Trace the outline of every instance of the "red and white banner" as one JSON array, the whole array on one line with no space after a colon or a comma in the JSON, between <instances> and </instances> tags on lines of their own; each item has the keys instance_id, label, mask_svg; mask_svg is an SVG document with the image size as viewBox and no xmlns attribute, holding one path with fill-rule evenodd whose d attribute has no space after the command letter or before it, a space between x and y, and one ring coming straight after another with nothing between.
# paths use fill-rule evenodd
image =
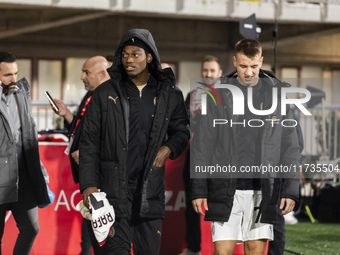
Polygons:
<instances>
[{"instance_id":1,"label":"red and white banner","mask_svg":"<svg viewBox=\"0 0 340 255\"><path fill-rule=\"evenodd\" d=\"M79 192L79 186L74 183L72 176L69 157L63 153L68 143L48 142L40 142L39 148L41 159L48 172L50 179L49 188L55 193L55 201L49 206L39 210L39 220L40 230L38 234L31 253L33 255L79 255L81 250L80 244L81 240L81 226L82 216L75 208L77 204L82 198ZM167 161L166 184L166 193L167 197L166 212L166 220L163 221L162 246L161 254L178 254L185 246L185 222L184 218L185 202L185 195L182 174L185 158L184 153L177 161ZM18 234L18 230L12 215L8 212L7 214L4 235L2 241L2 254L7 255L12 254L14 245Z\"/></svg>"},{"instance_id":2,"label":"red and white banner","mask_svg":"<svg viewBox=\"0 0 340 255\"><path fill-rule=\"evenodd\" d=\"M41 159L48 172L50 179L49 188L55 193L55 201L49 206L39 210L39 221L40 229L30 255L80 255L81 229L82 215L75 209L77 204L82 198L79 192L79 186L74 183L72 176L69 157L64 154L68 143L52 142L40 142L39 147ZM166 164L166 215L163 224L161 250L160 255L176 255L182 252L186 248L185 239L185 220L184 216L185 204L185 194L183 182L183 171L186 155L186 150L176 161L168 160ZM6 221L4 235L2 241L2 255L9 255L13 253L13 248L18 234L18 230L12 215L9 211L6 217ZM205 222L202 217L201 223L202 235L202 244L201 242L202 255L212 255L214 250L211 237L210 222ZM239 255L243 254L241 246L236 249L235 254Z\"/></svg>"}]
</instances>

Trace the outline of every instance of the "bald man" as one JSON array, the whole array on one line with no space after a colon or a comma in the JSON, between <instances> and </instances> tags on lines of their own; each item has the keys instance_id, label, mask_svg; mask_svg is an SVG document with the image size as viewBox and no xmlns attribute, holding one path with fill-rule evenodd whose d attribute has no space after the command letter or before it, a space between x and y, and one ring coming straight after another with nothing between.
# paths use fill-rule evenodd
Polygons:
<instances>
[{"instance_id":1,"label":"bald man","mask_svg":"<svg viewBox=\"0 0 340 255\"><path fill-rule=\"evenodd\" d=\"M70 142L68 150L70 154L71 158L71 163L73 176L75 183L79 183L79 149L78 151L79 143L79 136L81 132L82 125L81 120L85 112L87 104L88 104L92 96L94 90L102 83L110 78L106 70L110 66L108 61L104 57L100 56L97 56L87 59L83 65L82 70L81 80L83 81L85 88L88 92L83 99L78 109L77 115L73 115L67 107L61 100L55 99L54 98L55 102L59 109L56 113L65 119L65 125L68 129L70 134Z\"/></svg>"},{"instance_id":2,"label":"bald man","mask_svg":"<svg viewBox=\"0 0 340 255\"><path fill-rule=\"evenodd\" d=\"M82 119L86 110L86 108L91 99L94 90L101 84L110 78L106 70L110 65L106 58L101 56L95 56L87 59L83 65L81 79L83 81L85 88L88 92L83 99L79 107L76 115L72 114L64 103L60 100L54 99L56 104L59 109L60 110L55 113L64 118L65 127L67 127L70 135L69 147L65 150L66 155L70 154L72 172L75 183L79 183L79 141L82 128ZM91 243L88 236L89 226L83 219L82 236L82 241L81 245L82 249L81 255L91 254Z\"/></svg>"}]
</instances>

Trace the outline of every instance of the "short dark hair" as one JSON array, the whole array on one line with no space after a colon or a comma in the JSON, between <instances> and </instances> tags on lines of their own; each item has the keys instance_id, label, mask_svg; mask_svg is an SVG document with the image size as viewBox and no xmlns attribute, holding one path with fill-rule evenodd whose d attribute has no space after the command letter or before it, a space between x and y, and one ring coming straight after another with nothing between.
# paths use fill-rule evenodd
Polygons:
<instances>
[{"instance_id":1,"label":"short dark hair","mask_svg":"<svg viewBox=\"0 0 340 255\"><path fill-rule=\"evenodd\" d=\"M250 58L254 57L259 54L262 56L262 48L259 42L259 41L252 39L245 38L236 43L235 48L235 57L237 53L242 53L248 57Z\"/></svg>"},{"instance_id":2,"label":"short dark hair","mask_svg":"<svg viewBox=\"0 0 340 255\"><path fill-rule=\"evenodd\" d=\"M212 62L214 61L218 63L219 69L221 69L221 64L218 58L212 55L206 55L203 59L201 63L202 63L201 66L202 67L204 66L202 65L206 62Z\"/></svg>"},{"instance_id":3,"label":"short dark hair","mask_svg":"<svg viewBox=\"0 0 340 255\"><path fill-rule=\"evenodd\" d=\"M3 62L12 63L16 61L16 59L15 55L9 52L1 51L0 52L0 63Z\"/></svg>"}]
</instances>

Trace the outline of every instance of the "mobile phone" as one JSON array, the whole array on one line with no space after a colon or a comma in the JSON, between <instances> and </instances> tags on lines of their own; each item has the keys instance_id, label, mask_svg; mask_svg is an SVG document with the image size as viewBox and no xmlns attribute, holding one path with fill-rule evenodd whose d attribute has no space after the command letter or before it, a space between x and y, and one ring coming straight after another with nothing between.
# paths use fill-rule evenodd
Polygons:
<instances>
[{"instance_id":1,"label":"mobile phone","mask_svg":"<svg viewBox=\"0 0 340 255\"><path fill-rule=\"evenodd\" d=\"M45 95L46 95L53 108L55 111L59 111L59 109L55 103L53 99L47 90L46 92L45 90Z\"/></svg>"}]
</instances>

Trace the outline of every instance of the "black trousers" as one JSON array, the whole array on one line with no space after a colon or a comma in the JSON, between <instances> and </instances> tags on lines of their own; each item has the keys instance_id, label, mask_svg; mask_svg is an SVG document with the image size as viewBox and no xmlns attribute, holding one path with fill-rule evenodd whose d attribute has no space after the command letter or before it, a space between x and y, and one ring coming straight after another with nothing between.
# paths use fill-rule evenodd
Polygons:
<instances>
[{"instance_id":1,"label":"black trousers","mask_svg":"<svg viewBox=\"0 0 340 255\"><path fill-rule=\"evenodd\" d=\"M185 240L187 244L187 248L194 252L199 252L201 249L201 233L200 218L201 216L194 211L189 195L190 189L190 149L188 149L185 164L183 171L183 179L185 188L186 204L185 214L186 230Z\"/></svg>"},{"instance_id":2,"label":"black trousers","mask_svg":"<svg viewBox=\"0 0 340 255\"><path fill-rule=\"evenodd\" d=\"M135 193L136 189L132 186L129 190L129 194L127 208L127 217L120 218L116 218L113 226L116 234L112 237L108 236L105 244L101 247L99 247L92 230L91 233L91 239L94 251L96 255L130 255L131 251L131 242L133 245L133 251L135 255L158 255L160 250L162 227L162 219L148 219L140 218L138 215L140 207L140 203L141 195ZM90 220L88 222L89 226L91 226Z\"/></svg>"},{"instance_id":3,"label":"black trousers","mask_svg":"<svg viewBox=\"0 0 340 255\"><path fill-rule=\"evenodd\" d=\"M285 221L283 215L280 214L279 220L278 224L274 224L273 226L274 234L274 240L269 242L268 251L268 255L282 255L284 254L285 240Z\"/></svg>"},{"instance_id":4,"label":"black trousers","mask_svg":"<svg viewBox=\"0 0 340 255\"><path fill-rule=\"evenodd\" d=\"M90 221L84 218L82 220L81 239L81 251L80 255L92 255L92 242L90 236L90 232L92 232L92 228L91 225L92 224L87 224L88 221L90 223Z\"/></svg>"},{"instance_id":5,"label":"black trousers","mask_svg":"<svg viewBox=\"0 0 340 255\"><path fill-rule=\"evenodd\" d=\"M5 204L0 205L0 238L2 239L4 231L6 212L11 210L14 218L16 222L19 232L15 245L13 252L13 255L29 255L37 234L39 230L38 213L38 208L35 200L35 196L33 192L32 188L20 188L19 191L19 197L18 202ZM0 244L0 255L1 253L1 242Z\"/></svg>"}]
</instances>

